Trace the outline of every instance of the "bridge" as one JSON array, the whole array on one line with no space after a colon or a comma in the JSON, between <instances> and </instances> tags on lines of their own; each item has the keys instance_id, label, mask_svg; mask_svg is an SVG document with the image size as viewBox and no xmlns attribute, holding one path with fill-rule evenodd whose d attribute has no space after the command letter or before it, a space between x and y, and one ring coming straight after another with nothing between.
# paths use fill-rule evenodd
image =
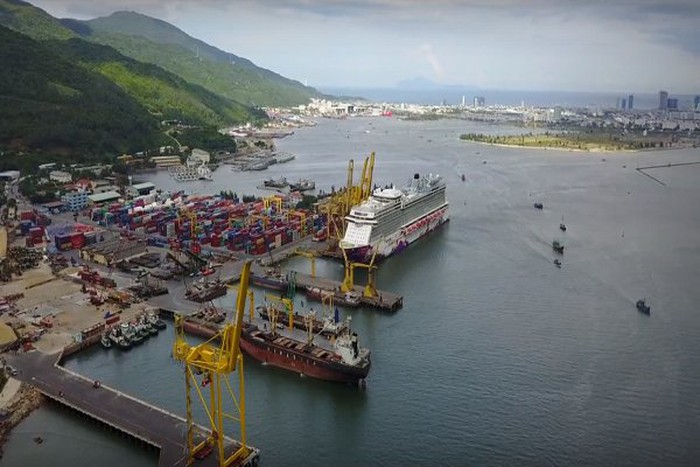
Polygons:
<instances>
[{"instance_id":1,"label":"bridge","mask_svg":"<svg viewBox=\"0 0 700 467\"><path fill-rule=\"evenodd\" d=\"M187 466L187 421L181 417L92 380L59 366L60 354L49 355L36 351L20 355L8 355L6 361L18 371L16 378L34 387L42 394L52 400L57 402L159 450L159 466ZM236 465L243 467L251 467L258 464L259 450L250 446L250 454ZM202 466L216 466L218 462L216 454L212 454L196 463ZM233 439L227 439L226 453L229 454L241 444ZM205 429L197 424L195 437L202 441L205 437Z\"/></svg>"}]
</instances>

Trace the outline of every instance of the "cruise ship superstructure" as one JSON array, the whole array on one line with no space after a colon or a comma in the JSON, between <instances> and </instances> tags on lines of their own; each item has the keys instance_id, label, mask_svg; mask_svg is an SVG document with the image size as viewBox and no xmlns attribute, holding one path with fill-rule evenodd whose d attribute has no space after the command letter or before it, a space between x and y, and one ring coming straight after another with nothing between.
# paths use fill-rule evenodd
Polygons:
<instances>
[{"instance_id":1,"label":"cruise ship superstructure","mask_svg":"<svg viewBox=\"0 0 700 467\"><path fill-rule=\"evenodd\" d=\"M356 261L367 261L376 253L377 259L385 258L404 249L410 244L449 220L448 205L445 194L446 188L444 180L438 175L429 174L425 177L415 173L414 177L406 187L400 189L392 187L377 188L367 200L360 204L352 207L350 214L346 217L347 225L344 237L340 244L350 258Z\"/></svg>"}]
</instances>

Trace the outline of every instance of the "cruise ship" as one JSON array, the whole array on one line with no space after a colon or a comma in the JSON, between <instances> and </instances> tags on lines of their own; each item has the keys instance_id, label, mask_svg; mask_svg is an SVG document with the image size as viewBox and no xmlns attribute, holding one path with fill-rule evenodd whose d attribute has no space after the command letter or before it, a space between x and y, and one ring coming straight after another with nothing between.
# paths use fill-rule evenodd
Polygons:
<instances>
[{"instance_id":1,"label":"cruise ship","mask_svg":"<svg viewBox=\"0 0 700 467\"><path fill-rule=\"evenodd\" d=\"M440 176L431 174L422 176L416 173L408 185L400 189L392 187L377 188L367 200L360 204L352 207L350 214L346 217L347 225L346 232L340 245L353 261L368 261L375 253L377 259L385 258L404 249L410 244L449 220L445 181Z\"/></svg>"}]
</instances>

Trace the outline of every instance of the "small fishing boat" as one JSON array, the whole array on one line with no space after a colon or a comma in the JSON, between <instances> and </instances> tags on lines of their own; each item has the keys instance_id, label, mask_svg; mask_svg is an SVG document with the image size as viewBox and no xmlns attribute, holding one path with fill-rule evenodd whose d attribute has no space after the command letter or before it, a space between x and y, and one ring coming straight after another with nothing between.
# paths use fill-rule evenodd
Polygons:
<instances>
[{"instance_id":1,"label":"small fishing boat","mask_svg":"<svg viewBox=\"0 0 700 467\"><path fill-rule=\"evenodd\" d=\"M543 204L540 202L535 202L533 206L534 206L535 209L542 210L543 208Z\"/></svg>"},{"instance_id":2,"label":"small fishing boat","mask_svg":"<svg viewBox=\"0 0 700 467\"><path fill-rule=\"evenodd\" d=\"M561 231L565 232L567 229L566 225L565 225L563 216L562 215L562 219L559 227Z\"/></svg>"},{"instance_id":3,"label":"small fishing boat","mask_svg":"<svg viewBox=\"0 0 700 467\"><path fill-rule=\"evenodd\" d=\"M561 268L562 264L560 260L558 259L554 259L553 264L554 262L554 264L557 268Z\"/></svg>"},{"instance_id":4,"label":"small fishing boat","mask_svg":"<svg viewBox=\"0 0 700 467\"><path fill-rule=\"evenodd\" d=\"M650 313L650 306L646 304L646 303L645 299L641 299L636 301L636 308L642 313L649 315Z\"/></svg>"},{"instance_id":5,"label":"small fishing boat","mask_svg":"<svg viewBox=\"0 0 700 467\"><path fill-rule=\"evenodd\" d=\"M552 249L558 253L563 254L564 252L564 245L557 240L554 240L552 243Z\"/></svg>"}]
</instances>

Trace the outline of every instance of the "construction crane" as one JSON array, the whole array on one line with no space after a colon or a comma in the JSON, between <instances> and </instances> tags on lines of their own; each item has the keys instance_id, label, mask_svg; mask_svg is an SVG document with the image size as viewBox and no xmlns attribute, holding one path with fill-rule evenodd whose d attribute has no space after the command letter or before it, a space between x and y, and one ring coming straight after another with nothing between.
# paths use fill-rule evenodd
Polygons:
<instances>
[{"instance_id":1,"label":"construction crane","mask_svg":"<svg viewBox=\"0 0 700 467\"><path fill-rule=\"evenodd\" d=\"M243 360L239 345L250 273L251 261L246 261L242 269L234 318L209 340L201 344L189 345L184 338L183 318L180 314L175 317L176 336L173 351L173 357L185 364L188 466L192 464L198 455L206 454L207 450L216 449L219 467L229 466L246 458L252 453L246 442ZM206 439L196 444L194 440L194 423L192 411L191 389L194 386L206 413L211 429ZM223 421L225 417L237 421L240 426L240 445L230 456L226 457ZM222 381L226 387L239 415L225 413L222 395ZM236 371L239 376L239 395L235 396L228 379L229 374ZM197 379L199 374L202 380L201 386L209 386L209 402L207 403Z\"/></svg>"}]
</instances>

